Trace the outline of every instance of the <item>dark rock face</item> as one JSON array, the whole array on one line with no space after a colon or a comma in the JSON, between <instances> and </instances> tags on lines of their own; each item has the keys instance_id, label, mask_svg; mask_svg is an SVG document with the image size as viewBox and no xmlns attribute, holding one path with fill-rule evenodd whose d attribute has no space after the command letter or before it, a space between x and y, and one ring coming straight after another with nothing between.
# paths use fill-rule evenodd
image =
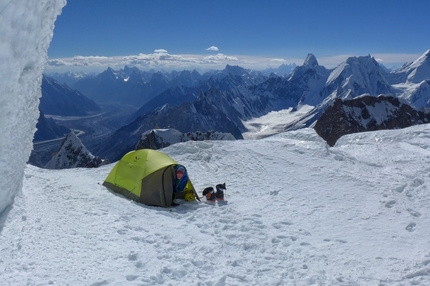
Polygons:
<instances>
[{"instance_id":1,"label":"dark rock face","mask_svg":"<svg viewBox=\"0 0 430 286\"><path fill-rule=\"evenodd\" d=\"M425 112L419 111L407 104L401 102L398 98L391 96L385 96L381 95L377 97L366 95L348 100L336 99L325 111L319 118L314 127L315 131L327 142L329 146L334 146L338 139L344 135L361 132L389 129L397 129L430 122L430 114Z\"/></svg>"}]
</instances>

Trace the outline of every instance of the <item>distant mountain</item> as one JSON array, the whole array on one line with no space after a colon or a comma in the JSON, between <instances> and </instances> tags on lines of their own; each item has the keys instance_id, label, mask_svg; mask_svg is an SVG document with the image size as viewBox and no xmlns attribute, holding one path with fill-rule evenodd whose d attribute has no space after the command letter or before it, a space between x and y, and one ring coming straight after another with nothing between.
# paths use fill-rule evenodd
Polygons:
<instances>
[{"instance_id":1,"label":"distant mountain","mask_svg":"<svg viewBox=\"0 0 430 286\"><path fill-rule=\"evenodd\" d=\"M286 130L295 130L300 128L307 127L314 123L325 110L338 98L345 99L349 99L354 98L363 94L369 94L375 96L383 94L392 95L396 94L396 89L392 87L384 77L385 71L374 58L370 56L351 57L332 70L331 70L324 83L324 76L319 83L315 85L315 89L309 89L312 95L311 101L302 100L302 102L315 106L315 108L298 120L286 126Z\"/></svg>"},{"instance_id":2,"label":"distant mountain","mask_svg":"<svg viewBox=\"0 0 430 286\"><path fill-rule=\"evenodd\" d=\"M195 70L191 71L185 70L178 72L177 71L173 71L168 74L169 82L169 86L175 87L179 86L192 87L199 85L200 82L205 80L205 77L203 76Z\"/></svg>"},{"instance_id":3,"label":"distant mountain","mask_svg":"<svg viewBox=\"0 0 430 286\"><path fill-rule=\"evenodd\" d=\"M237 94L246 94L247 87L259 83L264 82L267 78L260 73L234 66L227 65L225 69L218 72L212 72L210 76L207 72L203 77L208 77L208 79L204 81L200 81L196 86L190 87L182 85L169 88L155 97L144 105L131 116L128 122L132 121L148 112L161 107L167 104L172 107L179 106L184 103L194 101L197 97L199 93L208 91L210 88L214 88L220 91L231 91Z\"/></svg>"},{"instance_id":4,"label":"distant mountain","mask_svg":"<svg viewBox=\"0 0 430 286\"><path fill-rule=\"evenodd\" d=\"M383 71L375 60L369 56L365 57L354 57L350 58L333 71L319 65L314 55L309 53L302 66L297 66L288 78L273 75L260 83L260 74L255 78L246 70L239 67L227 66L225 70L218 72L204 83L205 88L210 87L207 91L203 91L192 101L187 101L180 105L168 102L180 96L186 97L187 91L189 100L195 96L183 88L171 89L172 93L163 93L163 98L155 97L161 100L150 107L159 106L153 111L147 106L144 114L140 115L131 123L117 131L97 148L95 153L113 160L120 158L125 152L133 149L133 143L127 142L136 142L143 131L153 129L155 124L161 128L174 128L183 133L190 132L215 130L221 132L231 133L236 139L243 139L241 133L246 131L242 121L266 114L271 111L297 107L302 104L307 104L316 106L312 111L286 128L294 129L310 126L336 98L346 98L356 96L363 92L374 94L380 92L390 92L395 90L386 81L383 76Z\"/></svg>"},{"instance_id":5,"label":"distant mountain","mask_svg":"<svg viewBox=\"0 0 430 286\"><path fill-rule=\"evenodd\" d=\"M289 77L281 77L273 75L264 82L258 85L255 85L249 88L253 96L261 98L270 102L269 106L273 109L268 111L292 108L296 108L301 104L317 105L321 103L323 99L321 93L325 86L328 77L331 72L324 67L319 65L314 55L309 53L302 66L296 66L295 68Z\"/></svg>"},{"instance_id":6,"label":"distant mountain","mask_svg":"<svg viewBox=\"0 0 430 286\"><path fill-rule=\"evenodd\" d=\"M312 54L309 53L302 66L297 66L293 71L291 75L288 79L288 82L291 87L299 100L299 104L303 104L316 105L320 103L322 99L321 96L321 91L325 86L328 77L330 73L330 70L328 70L324 67L319 65L316 57Z\"/></svg>"},{"instance_id":7,"label":"distant mountain","mask_svg":"<svg viewBox=\"0 0 430 286\"><path fill-rule=\"evenodd\" d=\"M136 149L159 149L164 148L177 143L189 141L219 140L235 140L234 136L228 133L222 133L214 131L209 131L204 133L200 132L193 132L183 133L175 129L152 129L154 130L149 130L143 133L140 138L136 145Z\"/></svg>"},{"instance_id":8,"label":"distant mountain","mask_svg":"<svg viewBox=\"0 0 430 286\"><path fill-rule=\"evenodd\" d=\"M339 99L343 100L352 99L365 95L376 97L382 95L398 98L419 109L430 108L430 91L429 50L414 62L405 65L399 70L390 72L369 55L349 58L334 69L327 69L320 65L313 54L308 54L303 64L295 67L288 76L271 73L269 77L260 72L228 65L223 70L206 72L202 75L195 71L171 72L143 72L135 68L126 67L118 72L110 69L96 76L101 82L95 81L87 87L96 88L100 100L123 100L135 105L143 102L135 100L140 91L144 94L146 102L130 119L129 123L118 130L94 150L95 154L114 160L119 158L126 152L134 149L140 134L157 126L164 129L177 129L180 133L214 131L231 134L237 139L242 139L242 132L247 131L242 121L264 115L270 112L290 108L294 111L304 105L310 105L314 108L285 127L286 131L315 125L322 114ZM143 85L150 89L143 92Z\"/></svg>"},{"instance_id":9,"label":"distant mountain","mask_svg":"<svg viewBox=\"0 0 430 286\"><path fill-rule=\"evenodd\" d=\"M263 73L259 71L252 70L243 68L239 66L226 65L226 67L222 70L210 73L205 74L206 78L209 74L211 78L215 80L219 80L223 79L228 76L235 79L236 82L240 81L240 85L242 86L246 85L247 86L253 85L261 83L267 79L267 76L263 75Z\"/></svg>"},{"instance_id":10,"label":"distant mountain","mask_svg":"<svg viewBox=\"0 0 430 286\"><path fill-rule=\"evenodd\" d=\"M97 112L101 110L97 104L78 91L72 89L67 85L58 83L56 80L47 76L43 76L41 88L42 94L40 101L40 109L44 114L66 116L82 116L87 115L92 112Z\"/></svg>"},{"instance_id":11,"label":"distant mountain","mask_svg":"<svg viewBox=\"0 0 430 286\"><path fill-rule=\"evenodd\" d=\"M60 83L61 84L65 84L69 86L70 87L74 85L77 81L86 77L94 75L92 73L78 72L70 72L60 73L54 72L56 73L52 73L46 74L46 76L54 79Z\"/></svg>"},{"instance_id":12,"label":"distant mountain","mask_svg":"<svg viewBox=\"0 0 430 286\"><path fill-rule=\"evenodd\" d=\"M201 132L207 132L213 130L224 133L230 133L237 139L243 139L241 134L245 129L240 119L240 114L231 104L234 94L230 92L221 91L211 88L205 93L200 93L198 97L192 102L188 102L178 106L173 106L167 105L145 114L129 124L119 129L97 147L95 148L94 153L114 161L120 159L125 153L134 149L136 143L139 139L140 134L157 126L160 128L171 128L176 129L183 133L200 131Z\"/></svg>"},{"instance_id":13,"label":"distant mountain","mask_svg":"<svg viewBox=\"0 0 430 286\"><path fill-rule=\"evenodd\" d=\"M203 77L196 71L189 72L189 71L165 73L159 72L151 72L141 71L135 67L131 68L126 66L124 69L117 71L110 68L99 74L94 76L84 78L76 82L73 87L79 90L98 103L115 102L137 106L141 106L145 104L153 98L164 91L173 86L185 85L185 86L197 84Z\"/></svg>"},{"instance_id":14,"label":"distant mountain","mask_svg":"<svg viewBox=\"0 0 430 286\"><path fill-rule=\"evenodd\" d=\"M47 119L44 115L42 111L40 114L38 121L36 125L37 130L35 133L33 141L37 142L38 141L50 140L52 139L61 138L66 134L70 132L70 131L71 130L66 127L58 125L51 119Z\"/></svg>"},{"instance_id":15,"label":"distant mountain","mask_svg":"<svg viewBox=\"0 0 430 286\"><path fill-rule=\"evenodd\" d=\"M186 102L192 102L197 96L201 90L201 87L188 87L181 85L183 86L178 86L170 88L161 93L155 97L145 104L134 113L130 117L127 121L129 123L133 121L137 118L149 112L168 104L171 106L179 106Z\"/></svg>"},{"instance_id":16,"label":"distant mountain","mask_svg":"<svg viewBox=\"0 0 430 286\"><path fill-rule=\"evenodd\" d=\"M331 72L326 82L326 86L322 92L323 96L327 96L331 99L340 98L352 98L367 93L372 95L387 94L394 94L395 91L384 77L385 71L374 58L369 55L368 56L354 57L350 57Z\"/></svg>"},{"instance_id":17,"label":"distant mountain","mask_svg":"<svg viewBox=\"0 0 430 286\"><path fill-rule=\"evenodd\" d=\"M422 81L430 79L430 48L421 56L416 60L412 62L408 63L404 65L399 69L390 73L388 77L391 83L394 84L407 82L416 83L421 83Z\"/></svg>"},{"instance_id":18,"label":"distant mountain","mask_svg":"<svg viewBox=\"0 0 430 286\"><path fill-rule=\"evenodd\" d=\"M283 64L277 68L269 68L262 71L263 74L267 76L271 76L269 75L272 74L279 76L289 76L294 69L295 69L297 65L294 63L290 64Z\"/></svg>"},{"instance_id":19,"label":"distant mountain","mask_svg":"<svg viewBox=\"0 0 430 286\"><path fill-rule=\"evenodd\" d=\"M334 146L337 140L344 135L361 132L388 129L397 129L430 122L430 114L415 109L406 103L393 96L377 96L364 95L351 99L335 99L333 105L329 106L319 118L314 127L315 131L331 146Z\"/></svg>"},{"instance_id":20,"label":"distant mountain","mask_svg":"<svg viewBox=\"0 0 430 286\"><path fill-rule=\"evenodd\" d=\"M43 168L50 169L58 169L77 168L82 167L87 168L91 168L98 167L104 163L102 159L98 157L91 154L85 147L82 143L80 139L71 131L65 138L62 142L59 150L52 158Z\"/></svg>"}]
</instances>

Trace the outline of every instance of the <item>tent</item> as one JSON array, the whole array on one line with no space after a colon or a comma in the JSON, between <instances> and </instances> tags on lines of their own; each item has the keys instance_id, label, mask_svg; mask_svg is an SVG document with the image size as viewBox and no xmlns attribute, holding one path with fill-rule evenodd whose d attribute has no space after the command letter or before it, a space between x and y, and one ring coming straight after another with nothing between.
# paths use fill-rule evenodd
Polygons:
<instances>
[{"instance_id":1,"label":"tent","mask_svg":"<svg viewBox=\"0 0 430 286\"><path fill-rule=\"evenodd\" d=\"M199 199L197 194L193 186L186 173L186 169L164 153L150 149L140 149L128 153L121 158L113 168L103 183L103 185L113 191L121 194L140 203L157 206L170 207L174 197L181 199L192 200ZM179 184L178 179L187 180ZM181 184L181 190L176 189ZM178 168L180 173L175 173Z\"/></svg>"}]
</instances>

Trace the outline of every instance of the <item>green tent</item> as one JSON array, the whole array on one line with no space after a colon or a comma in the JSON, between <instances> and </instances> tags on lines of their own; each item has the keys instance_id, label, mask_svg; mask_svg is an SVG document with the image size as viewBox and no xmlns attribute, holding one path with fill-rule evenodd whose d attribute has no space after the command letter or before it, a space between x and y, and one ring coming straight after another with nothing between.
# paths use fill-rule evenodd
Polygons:
<instances>
[{"instance_id":1,"label":"green tent","mask_svg":"<svg viewBox=\"0 0 430 286\"><path fill-rule=\"evenodd\" d=\"M174 186L176 173L174 167L179 165L176 161L161 152L150 149L139 149L141 150L132 151L123 156L112 169L103 184L105 186L113 191L121 194L140 203L150 205L168 207L172 205L174 193L176 198L190 200L199 199L195 190L187 176L187 180L185 188L180 192L175 192Z\"/></svg>"}]
</instances>

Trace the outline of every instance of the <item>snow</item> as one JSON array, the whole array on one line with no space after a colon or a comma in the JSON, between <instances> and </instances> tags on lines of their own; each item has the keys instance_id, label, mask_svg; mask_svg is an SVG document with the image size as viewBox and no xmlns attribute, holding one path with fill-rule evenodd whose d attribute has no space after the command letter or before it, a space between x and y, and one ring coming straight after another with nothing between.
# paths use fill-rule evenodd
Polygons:
<instances>
[{"instance_id":1,"label":"snow","mask_svg":"<svg viewBox=\"0 0 430 286\"><path fill-rule=\"evenodd\" d=\"M145 132L141 135L142 137L149 134L149 133L153 132L158 136L162 138L164 142L169 142L170 144L174 144L180 142L181 138L182 132L179 131L175 129L171 128L172 129L157 129L149 130Z\"/></svg>"},{"instance_id":2,"label":"snow","mask_svg":"<svg viewBox=\"0 0 430 286\"><path fill-rule=\"evenodd\" d=\"M370 105L366 105L366 109L368 114L368 118L363 118L362 113L363 109L359 107L342 107L348 115L348 112L356 121L361 122L362 127L368 128L369 122L370 124L373 120L376 125L380 125L390 117L392 117L395 112L399 109L388 102L377 102L374 106Z\"/></svg>"},{"instance_id":3,"label":"snow","mask_svg":"<svg viewBox=\"0 0 430 286\"><path fill-rule=\"evenodd\" d=\"M421 56L416 60L403 68L399 70L402 71L406 71L408 74L407 78L409 82L411 82L418 83L427 79L428 79L428 75L430 71L429 56L430 58L430 49L429 49Z\"/></svg>"},{"instance_id":4,"label":"snow","mask_svg":"<svg viewBox=\"0 0 430 286\"><path fill-rule=\"evenodd\" d=\"M300 118L304 115L310 111L315 107L308 105L302 105L295 111L291 108L277 111L273 111L263 116L245 121L243 121L244 126L249 130L241 135L246 139L259 139L273 135L283 131L286 125Z\"/></svg>"},{"instance_id":5,"label":"snow","mask_svg":"<svg viewBox=\"0 0 430 286\"><path fill-rule=\"evenodd\" d=\"M95 157L83 144L76 134L72 131L64 138L60 149L56 154L52 156L51 160L45 164L44 168L49 169L57 169L72 168L81 167L87 164L86 166L93 162L97 161ZM93 166L97 166L96 164Z\"/></svg>"},{"instance_id":6,"label":"snow","mask_svg":"<svg viewBox=\"0 0 430 286\"><path fill-rule=\"evenodd\" d=\"M161 150L186 167L197 190L220 183L226 182L228 204L223 205L181 201L179 206L170 209L141 205L112 192L101 185L115 163L95 169L48 170L26 165L38 114L37 110L43 64L46 60L46 50L52 35L54 21L65 0L17 1L0 0L0 30L1 86L0 166L3 177L0 193L0 285L7 285L311 285L430 285L429 219L430 153L430 125L421 125L400 130L369 132L343 136L332 149L311 129L288 132L257 140L185 142ZM261 118L266 129L277 128L271 117ZM253 133L266 131L258 128Z\"/></svg>"},{"instance_id":7,"label":"snow","mask_svg":"<svg viewBox=\"0 0 430 286\"><path fill-rule=\"evenodd\" d=\"M52 37L55 19L65 4L65 0L21 1L0 0L0 83L0 135L0 167L4 179L0 183L0 213L12 204L14 196L21 188L25 165L32 148L32 140L36 127L36 123L39 116L38 106L41 93L40 89L44 64L47 60L47 50Z\"/></svg>"},{"instance_id":8,"label":"snow","mask_svg":"<svg viewBox=\"0 0 430 286\"><path fill-rule=\"evenodd\" d=\"M429 107L430 90L428 81L423 81L419 83L415 83L409 82L393 85L399 92L400 96L398 97L404 99L408 102L414 106L421 107Z\"/></svg>"},{"instance_id":9,"label":"snow","mask_svg":"<svg viewBox=\"0 0 430 286\"><path fill-rule=\"evenodd\" d=\"M426 285L430 284L429 217L430 125L419 125L408 129L360 133L343 137L330 149L312 128L283 133L259 140L184 142L161 150L186 167L199 195L205 187L226 182L228 205L208 205L204 203L179 201L180 206L169 209L138 204L112 192L101 185L115 164L111 164L94 169L47 170L28 165L26 169L23 190L17 195L14 205L1 219L0 276L3 285L300 285Z\"/></svg>"},{"instance_id":10,"label":"snow","mask_svg":"<svg viewBox=\"0 0 430 286\"><path fill-rule=\"evenodd\" d=\"M332 71L327 79L326 84L327 85L329 85L339 77L340 75L347 67L349 65L347 61L345 61L340 64Z\"/></svg>"}]
</instances>

